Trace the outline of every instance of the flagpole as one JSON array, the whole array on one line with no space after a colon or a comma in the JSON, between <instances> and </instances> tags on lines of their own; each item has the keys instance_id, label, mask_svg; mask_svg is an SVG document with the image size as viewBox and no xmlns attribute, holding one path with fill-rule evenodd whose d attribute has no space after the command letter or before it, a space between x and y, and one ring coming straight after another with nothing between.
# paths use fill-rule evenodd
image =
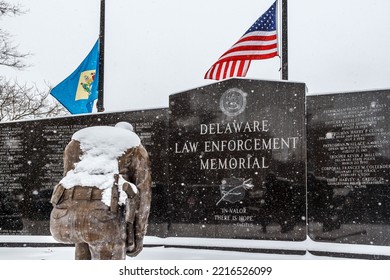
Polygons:
<instances>
[{"instance_id":1,"label":"flagpole","mask_svg":"<svg viewBox=\"0 0 390 280\"><path fill-rule=\"evenodd\" d=\"M282 58L281 72L282 80L288 80L288 15L287 11L288 7L287 4L287 0L281 0L282 2L282 12L281 10L282 18L282 24L281 22L282 28L282 54L281 58Z\"/></svg>"},{"instance_id":2,"label":"flagpole","mask_svg":"<svg viewBox=\"0 0 390 280\"><path fill-rule=\"evenodd\" d=\"M100 22L99 43L99 67L98 88L98 99L96 105L98 113L99 112L103 112L104 110L104 48L105 26L105 0L101 0L100 13Z\"/></svg>"}]
</instances>

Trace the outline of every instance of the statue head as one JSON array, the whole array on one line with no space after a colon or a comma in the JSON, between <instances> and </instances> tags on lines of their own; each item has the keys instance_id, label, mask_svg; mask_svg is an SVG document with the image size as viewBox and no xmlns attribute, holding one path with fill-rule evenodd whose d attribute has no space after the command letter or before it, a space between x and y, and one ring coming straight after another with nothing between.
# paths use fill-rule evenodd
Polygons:
<instances>
[{"instance_id":1,"label":"statue head","mask_svg":"<svg viewBox=\"0 0 390 280\"><path fill-rule=\"evenodd\" d=\"M119 122L114 126L117 127L125 129L132 131L134 131L133 127L130 123L126 122L122 121L124 122Z\"/></svg>"}]
</instances>

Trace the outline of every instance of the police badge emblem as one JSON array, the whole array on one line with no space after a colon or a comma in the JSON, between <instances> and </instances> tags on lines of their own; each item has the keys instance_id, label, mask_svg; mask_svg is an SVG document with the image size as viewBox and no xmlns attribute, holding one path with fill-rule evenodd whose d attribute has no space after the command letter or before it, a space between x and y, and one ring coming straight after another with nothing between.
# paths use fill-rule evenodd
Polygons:
<instances>
[{"instance_id":1,"label":"police badge emblem","mask_svg":"<svg viewBox=\"0 0 390 280\"><path fill-rule=\"evenodd\" d=\"M220 100L220 108L224 114L230 117L236 116L240 114L245 110L247 102L246 98L247 94L243 91L237 88L231 88L223 93Z\"/></svg>"}]
</instances>

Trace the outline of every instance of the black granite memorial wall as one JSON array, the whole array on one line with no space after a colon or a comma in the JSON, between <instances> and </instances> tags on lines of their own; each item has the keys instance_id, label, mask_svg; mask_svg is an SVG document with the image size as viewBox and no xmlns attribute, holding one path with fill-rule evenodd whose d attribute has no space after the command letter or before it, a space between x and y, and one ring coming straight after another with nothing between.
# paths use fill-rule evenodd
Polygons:
<instances>
[{"instance_id":1,"label":"black granite memorial wall","mask_svg":"<svg viewBox=\"0 0 390 280\"><path fill-rule=\"evenodd\" d=\"M169 208L171 209L169 235L176 236L234 238L292 240L302 240L306 239L305 202L306 197L305 180L306 176L305 119L305 85L301 83L275 82L254 80L232 79L226 81L180 93L170 96L169 143Z\"/></svg>"},{"instance_id":2,"label":"black granite memorial wall","mask_svg":"<svg viewBox=\"0 0 390 280\"><path fill-rule=\"evenodd\" d=\"M152 158L153 194L148 234L161 237L177 236L182 237L231 238L302 241L308 235L315 241L355 244L390 245L390 143L389 110L390 90L381 90L313 96L307 96L305 113L305 85L301 83L232 79L169 96L170 107L162 109L78 116L31 121L0 123L0 235L49 235L50 196L54 185L63 177L63 150L75 131L91 125L113 125L121 120L132 123Z\"/></svg>"},{"instance_id":3,"label":"black granite memorial wall","mask_svg":"<svg viewBox=\"0 0 390 280\"><path fill-rule=\"evenodd\" d=\"M308 199L309 235L313 240L331 242L358 244L381 245L390 245L390 122L390 90L376 90L372 91L345 93L307 97L308 180L307 178Z\"/></svg>"},{"instance_id":4,"label":"black granite memorial wall","mask_svg":"<svg viewBox=\"0 0 390 280\"><path fill-rule=\"evenodd\" d=\"M49 228L49 218L52 207L49 202L53 187L63 178L63 151L74 132L87 126L104 125L114 125L120 121L130 122L134 127L135 132L139 135L150 156L153 167L153 201L150 219L150 232L155 235L160 236L166 235L166 228L167 216L162 208L166 204L163 192L166 188L168 170L166 161L167 155L167 141L168 109L156 109L151 110L80 116L29 121L4 123L0 123L0 234L7 235L50 235Z\"/></svg>"}]
</instances>

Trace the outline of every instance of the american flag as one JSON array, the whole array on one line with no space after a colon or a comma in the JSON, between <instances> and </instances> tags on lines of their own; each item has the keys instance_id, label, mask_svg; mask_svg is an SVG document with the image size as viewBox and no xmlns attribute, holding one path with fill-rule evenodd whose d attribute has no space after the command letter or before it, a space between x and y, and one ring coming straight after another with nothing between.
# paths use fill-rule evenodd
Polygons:
<instances>
[{"instance_id":1,"label":"american flag","mask_svg":"<svg viewBox=\"0 0 390 280\"><path fill-rule=\"evenodd\" d=\"M218 60L206 73L204 78L218 80L233 77L245 77L249 68L251 61L254 60L266 59L274 57L278 55L276 22L276 1L247 31L230 49L221 56Z\"/></svg>"}]
</instances>

